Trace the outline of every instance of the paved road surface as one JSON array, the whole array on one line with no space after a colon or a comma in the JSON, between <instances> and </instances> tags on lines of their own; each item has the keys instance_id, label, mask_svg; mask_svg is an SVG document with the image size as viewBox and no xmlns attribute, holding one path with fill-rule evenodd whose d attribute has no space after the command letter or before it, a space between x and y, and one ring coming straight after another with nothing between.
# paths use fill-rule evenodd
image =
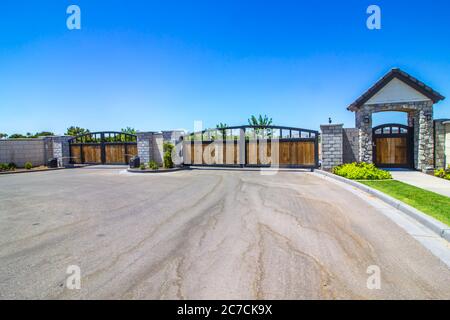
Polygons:
<instances>
[{"instance_id":1,"label":"paved road surface","mask_svg":"<svg viewBox=\"0 0 450 320\"><path fill-rule=\"evenodd\" d=\"M361 198L331 182L319 178L309 173L284 172L274 176L262 176L257 172L227 171L186 171L160 175L137 175L121 174L119 169L86 168L42 173L0 176L0 299L28 298L75 299L79 298L134 299L340 299L344 298L381 299L450 298L450 269L404 231ZM82 290L69 290L65 287L66 269L70 265L80 265L82 274ZM381 290L367 290L367 267L378 265L381 271Z\"/></svg>"}]
</instances>

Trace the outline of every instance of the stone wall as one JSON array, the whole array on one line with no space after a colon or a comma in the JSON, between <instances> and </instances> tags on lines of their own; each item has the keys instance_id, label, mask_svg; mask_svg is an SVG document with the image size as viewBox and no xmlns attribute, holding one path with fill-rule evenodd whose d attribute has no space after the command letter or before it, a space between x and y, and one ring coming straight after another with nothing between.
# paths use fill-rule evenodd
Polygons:
<instances>
[{"instance_id":1,"label":"stone wall","mask_svg":"<svg viewBox=\"0 0 450 320\"><path fill-rule=\"evenodd\" d=\"M414 125L414 165L416 169L425 171L434 167L434 146L433 123L433 101L424 101L420 102L398 103L387 104L363 105L355 114L356 126L359 130L359 161L373 163L372 148L372 113L390 111L398 111L408 113L408 121L410 126Z\"/></svg>"},{"instance_id":2,"label":"stone wall","mask_svg":"<svg viewBox=\"0 0 450 320\"><path fill-rule=\"evenodd\" d=\"M437 120L434 122L435 128L434 130L435 134L435 164L436 168L440 169L448 167L450 164L450 120ZM445 123L448 122L448 124Z\"/></svg>"},{"instance_id":3,"label":"stone wall","mask_svg":"<svg viewBox=\"0 0 450 320\"><path fill-rule=\"evenodd\" d=\"M138 156L140 157L141 163L146 163L153 159L153 136L154 132L140 132L136 134L137 136L137 142Z\"/></svg>"},{"instance_id":4,"label":"stone wall","mask_svg":"<svg viewBox=\"0 0 450 320\"><path fill-rule=\"evenodd\" d=\"M359 160L359 130L355 128L344 128L343 131L343 163L349 163L358 162Z\"/></svg>"},{"instance_id":5,"label":"stone wall","mask_svg":"<svg viewBox=\"0 0 450 320\"><path fill-rule=\"evenodd\" d=\"M445 163L446 167L450 167L450 123L446 124L446 139L445 148L445 159L446 159Z\"/></svg>"},{"instance_id":6,"label":"stone wall","mask_svg":"<svg viewBox=\"0 0 450 320\"><path fill-rule=\"evenodd\" d=\"M37 166L46 165L48 160L53 157L53 148L50 137L41 137L43 138L29 139L8 139L0 140L0 163L14 163L19 167L24 167L26 162L31 162L33 166Z\"/></svg>"},{"instance_id":7,"label":"stone wall","mask_svg":"<svg viewBox=\"0 0 450 320\"><path fill-rule=\"evenodd\" d=\"M321 145L322 169L327 170L331 169L335 166L343 164L343 124L332 124L330 125L321 125Z\"/></svg>"},{"instance_id":8,"label":"stone wall","mask_svg":"<svg viewBox=\"0 0 450 320\"><path fill-rule=\"evenodd\" d=\"M151 160L155 161L159 164L163 164L163 146L165 142L169 142L175 145L180 141L182 136L184 135L184 131L176 130L174 131L152 132L143 132L137 133L137 137L138 155L141 159L141 163L146 163Z\"/></svg>"}]
</instances>

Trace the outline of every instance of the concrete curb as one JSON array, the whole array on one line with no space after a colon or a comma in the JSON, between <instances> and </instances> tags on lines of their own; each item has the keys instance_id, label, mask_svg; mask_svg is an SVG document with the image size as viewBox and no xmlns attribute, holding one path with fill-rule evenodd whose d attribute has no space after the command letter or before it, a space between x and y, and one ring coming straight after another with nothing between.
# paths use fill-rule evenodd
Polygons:
<instances>
[{"instance_id":1,"label":"concrete curb","mask_svg":"<svg viewBox=\"0 0 450 320\"><path fill-rule=\"evenodd\" d=\"M450 242L450 227L418 210L402 202L379 191L369 187L356 181L350 180L333 174L322 170L316 170L315 172L326 177L345 183L350 185L374 196L391 206L401 211L425 226L441 237L445 239Z\"/></svg>"},{"instance_id":2,"label":"concrete curb","mask_svg":"<svg viewBox=\"0 0 450 320\"><path fill-rule=\"evenodd\" d=\"M142 174L152 174L176 172L178 171L187 170L187 168L172 168L174 169L169 169L151 170L131 169L127 169L127 171L131 173Z\"/></svg>"},{"instance_id":3,"label":"concrete curb","mask_svg":"<svg viewBox=\"0 0 450 320\"><path fill-rule=\"evenodd\" d=\"M49 169L36 170L30 169L32 170L11 171L1 172L0 175L6 175L21 174L30 173L45 172L52 171L63 170L67 168L47 168Z\"/></svg>"}]
</instances>

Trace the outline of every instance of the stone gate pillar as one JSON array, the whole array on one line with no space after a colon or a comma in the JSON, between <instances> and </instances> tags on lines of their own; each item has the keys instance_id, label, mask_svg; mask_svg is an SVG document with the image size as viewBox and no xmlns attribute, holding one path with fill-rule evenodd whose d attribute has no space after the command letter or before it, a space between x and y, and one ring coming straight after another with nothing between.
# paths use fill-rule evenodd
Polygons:
<instances>
[{"instance_id":1,"label":"stone gate pillar","mask_svg":"<svg viewBox=\"0 0 450 320\"><path fill-rule=\"evenodd\" d=\"M321 147L322 169L329 170L336 166L343 164L343 124L332 124L330 125L321 125Z\"/></svg>"},{"instance_id":2,"label":"stone gate pillar","mask_svg":"<svg viewBox=\"0 0 450 320\"><path fill-rule=\"evenodd\" d=\"M419 170L426 171L433 170L434 166L434 139L433 112L433 105L430 101L429 103L424 103L421 107L417 112L418 121L416 122L418 127L418 137L417 141L418 149L418 158L417 169Z\"/></svg>"},{"instance_id":3,"label":"stone gate pillar","mask_svg":"<svg viewBox=\"0 0 450 320\"><path fill-rule=\"evenodd\" d=\"M70 149L69 140L73 138L72 136L58 136L56 137L52 137L53 145L53 157L57 159L58 161L58 167L66 167L70 165Z\"/></svg>"},{"instance_id":4,"label":"stone gate pillar","mask_svg":"<svg viewBox=\"0 0 450 320\"><path fill-rule=\"evenodd\" d=\"M153 132L139 132L136 134L137 138L137 143L138 155L140 159L141 163L148 163L153 157Z\"/></svg>"},{"instance_id":5,"label":"stone gate pillar","mask_svg":"<svg viewBox=\"0 0 450 320\"><path fill-rule=\"evenodd\" d=\"M372 110L369 108L359 109L355 114L355 119L356 127L359 131L359 157L358 161L360 162L373 163L373 151L372 128Z\"/></svg>"}]
</instances>

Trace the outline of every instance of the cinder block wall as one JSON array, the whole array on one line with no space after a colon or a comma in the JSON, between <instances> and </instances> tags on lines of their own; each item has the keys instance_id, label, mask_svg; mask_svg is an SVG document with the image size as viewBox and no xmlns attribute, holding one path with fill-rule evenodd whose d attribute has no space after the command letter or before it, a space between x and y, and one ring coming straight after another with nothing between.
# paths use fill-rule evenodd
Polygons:
<instances>
[{"instance_id":1,"label":"cinder block wall","mask_svg":"<svg viewBox=\"0 0 450 320\"><path fill-rule=\"evenodd\" d=\"M50 138L44 137L46 138L26 139L12 139L0 140L0 163L15 163L19 167L24 167L26 162L31 162L33 166L37 166L46 165L48 159L53 158L53 147Z\"/></svg>"},{"instance_id":2,"label":"cinder block wall","mask_svg":"<svg viewBox=\"0 0 450 320\"><path fill-rule=\"evenodd\" d=\"M329 170L336 166L343 164L343 124L332 124L330 125L321 125L321 144L322 168L325 170Z\"/></svg>"}]
</instances>

